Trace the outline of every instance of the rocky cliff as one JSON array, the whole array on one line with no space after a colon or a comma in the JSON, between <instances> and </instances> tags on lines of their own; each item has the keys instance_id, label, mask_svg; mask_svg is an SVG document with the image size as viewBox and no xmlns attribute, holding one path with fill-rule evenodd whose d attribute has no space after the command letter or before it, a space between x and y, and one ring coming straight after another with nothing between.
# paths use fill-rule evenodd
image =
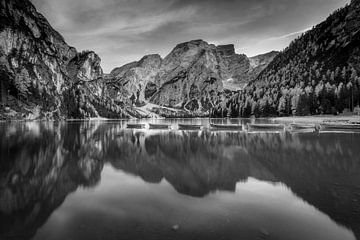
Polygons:
<instances>
[{"instance_id":1,"label":"rocky cliff","mask_svg":"<svg viewBox=\"0 0 360 240\"><path fill-rule=\"evenodd\" d=\"M109 80L116 86L115 94L111 94L116 98L125 98L139 106L143 105L149 102L156 105L184 110L188 114L193 113L198 114L205 113L222 99L226 90L236 90L240 88L260 73L274 57L276 52L272 52L267 55L250 58L243 54L236 54L234 45L223 45L217 46L208 43L202 40L194 40L192 41L179 44L163 59L158 55L152 55L146 56L140 61L127 64L122 67L114 69L109 76Z\"/></svg>"},{"instance_id":2,"label":"rocky cliff","mask_svg":"<svg viewBox=\"0 0 360 240\"><path fill-rule=\"evenodd\" d=\"M63 92L69 85L66 69L68 63L77 53L75 49L67 45L62 36L51 27L43 16L37 12L33 5L28 1L12 0L14 1L0 0L0 45L1 97L2 103L9 104L8 111L15 115L18 113L26 114L28 112L18 110L34 108L39 105L44 112L52 112L57 109L60 102L60 97Z\"/></svg>"},{"instance_id":3,"label":"rocky cliff","mask_svg":"<svg viewBox=\"0 0 360 240\"><path fill-rule=\"evenodd\" d=\"M112 98L118 99L124 101L129 100L133 103L139 106L145 102L152 94L154 87L154 79L161 65L162 61L160 55L155 54L153 55L148 55L143 57L140 61L127 64L121 67L115 69L110 73L109 77L109 81L114 85L110 90L110 94Z\"/></svg>"},{"instance_id":4,"label":"rocky cliff","mask_svg":"<svg viewBox=\"0 0 360 240\"><path fill-rule=\"evenodd\" d=\"M219 95L223 90L219 61L215 45L211 45L201 40L197 40L177 45L171 53L164 59L160 69L155 79L155 83L157 90L150 100L153 103L165 106L183 108L189 111L201 111L209 109L212 105L218 101Z\"/></svg>"},{"instance_id":5,"label":"rocky cliff","mask_svg":"<svg viewBox=\"0 0 360 240\"><path fill-rule=\"evenodd\" d=\"M124 104L112 101L103 91L106 84L103 80L103 72L100 65L101 60L93 51L78 53L75 48L68 45L60 34L52 28L47 21L28 0L0 0L0 119L40 119L79 118L104 116L123 117L129 116Z\"/></svg>"}]
</instances>

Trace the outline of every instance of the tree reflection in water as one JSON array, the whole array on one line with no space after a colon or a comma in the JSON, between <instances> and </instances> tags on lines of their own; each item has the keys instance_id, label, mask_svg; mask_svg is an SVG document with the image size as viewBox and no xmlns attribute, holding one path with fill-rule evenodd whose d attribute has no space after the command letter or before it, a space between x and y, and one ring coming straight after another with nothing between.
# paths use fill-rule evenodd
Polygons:
<instances>
[{"instance_id":1,"label":"tree reflection in water","mask_svg":"<svg viewBox=\"0 0 360 240\"><path fill-rule=\"evenodd\" d=\"M5 124L0 125L0 200L0 238L29 238L35 235L37 229L45 223L54 210L62 204L68 195L80 188L92 188L100 183L102 169L106 163L115 168L142 178L146 182L159 183L164 179L172 185L177 192L195 197L203 197L214 191L235 191L237 182L246 181L249 177L268 182L280 182L286 185L293 193L329 216L338 223L352 229L357 237L360 238L360 149L358 145L360 141L360 135L344 134L280 134L264 133L252 134L227 132L133 131L124 130L121 123L82 122L76 123L32 122Z\"/></svg>"}]
</instances>

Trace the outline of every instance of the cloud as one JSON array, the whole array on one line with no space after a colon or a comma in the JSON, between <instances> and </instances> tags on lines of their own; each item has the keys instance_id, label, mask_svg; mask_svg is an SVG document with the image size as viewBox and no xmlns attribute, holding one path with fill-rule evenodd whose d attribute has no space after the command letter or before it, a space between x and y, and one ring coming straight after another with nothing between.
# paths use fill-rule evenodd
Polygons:
<instances>
[{"instance_id":1,"label":"cloud","mask_svg":"<svg viewBox=\"0 0 360 240\"><path fill-rule=\"evenodd\" d=\"M233 43L239 51L252 55L272 50L280 50L305 29L309 28L326 18L332 11L346 4L350 0L225 0L221 1L217 0L101 0L32 0L38 10L46 16L55 29L63 35L69 44L75 46L79 50L88 49L95 50L102 59L104 71L109 72L113 68L141 58L145 54L158 53L164 56L178 43L200 38L215 44L222 44Z\"/></svg>"}]
</instances>

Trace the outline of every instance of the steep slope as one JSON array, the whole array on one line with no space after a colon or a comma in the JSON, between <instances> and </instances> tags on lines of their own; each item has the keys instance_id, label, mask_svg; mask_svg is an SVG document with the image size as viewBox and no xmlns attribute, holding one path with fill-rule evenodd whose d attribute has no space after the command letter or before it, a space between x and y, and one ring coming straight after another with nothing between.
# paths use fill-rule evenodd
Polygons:
<instances>
[{"instance_id":1,"label":"steep slope","mask_svg":"<svg viewBox=\"0 0 360 240\"><path fill-rule=\"evenodd\" d=\"M21 102L29 102L35 105L42 104L43 110L49 112L57 108L60 95L67 86L66 65L77 53L75 49L67 45L61 35L53 29L42 15L38 13L32 4L28 1L13 0L12 1L0 0L0 47L1 103L10 103L11 107L18 104L20 109L25 107Z\"/></svg>"},{"instance_id":2,"label":"steep slope","mask_svg":"<svg viewBox=\"0 0 360 240\"><path fill-rule=\"evenodd\" d=\"M0 0L0 119L33 119L44 118L48 119L98 117L102 114L116 117L129 115L121 104L113 102L109 97L103 94L104 83L102 79L103 72L100 66L101 59L93 52L86 52L78 53L75 48L68 45L60 34L52 28L45 18L36 10L29 0Z\"/></svg>"},{"instance_id":3,"label":"steep slope","mask_svg":"<svg viewBox=\"0 0 360 240\"><path fill-rule=\"evenodd\" d=\"M158 74L155 79L155 83L157 87L157 92L151 97L150 102L157 104L172 107L180 107L192 111L210 109L208 108L218 101L219 93L223 92L219 62L216 50L216 46L207 43L201 40L197 40L177 45L173 51L164 59Z\"/></svg>"},{"instance_id":4,"label":"steep slope","mask_svg":"<svg viewBox=\"0 0 360 240\"><path fill-rule=\"evenodd\" d=\"M246 55L240 54L236 54L234 44L217 46L208 43L202 40L195 40L179 44L163 59L158 55L150 55L146 56L138 62L129 63L112 71L108 78L113 85L113 90L111 95L116 99L128 100L130 104L141 106L148 103L163 106L153 110L158 112L162 115L167 116L174 114L178 116L193 115L191 114L200 115L205 113L219 102L224 95L224 92L228 90L236 91L256 76L260 71L264 69L274 56L275 52L252 61ZM183 113L174 112L168 108L175 108Z\"/></svg>"},{"instance_id":5,"label":"steep slope","mask_svg":"<svg viewBox=\"0 0 360 240\"><path fill-rule=\"evenodd\" d=\"M292 114L301 115L328 113L337 113L345 111L352 111L360 102L359 88L360 84L360 30L360 0L353 0L350 4L335 12L327 19L294 41L283 52L276 56L266 69L240 93L236 94L228 101L214 108L212 112L212 116L251 116L288 115Z\"/></svg>"},{"instance_id":6,"label":"steep slope","mask_svg":"<svg viewBox=\"0 0 360 240\"><path fill-rule=\"evenodd\" d=\"M250 80L252 79L256 79L257 76L268 66L279 53L278 51L271 51L271 52L254 56L249 58L250 62L251 72L250 76Z\"/></svg>"},{"instance_id":7,"label":"steep slope","mask_svg":"<svg viewBox=\"0 0 360 240\"><path fill-rule=\"evenodd\" d=\"M140 61L127 64L121 67L117 68L112 71L108 77L113 87L111 91L110 89L110 94L114 99L118 99L124 101L129 100L139 106L143 104L146 101L144 100L149 98L149 92L151 92L152 85L154 84L153 81L161 65L162 61L160 55L155 54L153 55L148 55L143 57Z\"/></svg>"}]
</instances>

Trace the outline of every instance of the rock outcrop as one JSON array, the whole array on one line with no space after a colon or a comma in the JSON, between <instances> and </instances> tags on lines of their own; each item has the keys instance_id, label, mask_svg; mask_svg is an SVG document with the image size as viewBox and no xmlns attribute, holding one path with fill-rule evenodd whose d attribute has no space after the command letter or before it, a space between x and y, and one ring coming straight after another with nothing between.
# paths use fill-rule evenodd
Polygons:
<instances>
[{"instance_id":1,"label":"rock outcrop","mask_svg":"<svg viewBox=\"0 0 360 240\"><path fill-rule=\"evenodd\" d=\"M123 101L129 100L137 105L141 105L152 95L155 90L154 85L154 79L161 65L162 61L160 55L155 54L145 56L139 61L130 63L118 68L113 70L108 77L111 84L112 82L112 87L108 88L110 89L109 93L112 98L117 99Z\"/></svg>"},{"instance_id":2,"label":"rock outcrop","mask_svg":"<svg viewBox=\"0 0 360 240\"><path fill-rule=\"evenodd\" d=\"M250 70L250 62L248 57L244 54L236 54L235 51L234 45L230 45L221 45L217 47L217 52L219 59L221 73L221 77L225 89L236 90L240 88L247 82L251 79L249 74Z\"/></svg>"},{"instance_id":3,"label":"rock outcrop","mask_svg":"<svg viewBox=\"0 0 360 240\"><path fill-rule=\"evenodd\" d=\"M29 108L40 105L44 112L52 112L57 109L60 101L60 97L63 92L68 86L68 78L66 72L66 67L69 61L76 56L77 53L75 49L67 45L62 36L51 27L43 16L37 12L34 6L28 1L12 0L14 1L0 0L0 53L1 97L2 103L8 103L13 110Z\"/></svg>"}]
</instances>

